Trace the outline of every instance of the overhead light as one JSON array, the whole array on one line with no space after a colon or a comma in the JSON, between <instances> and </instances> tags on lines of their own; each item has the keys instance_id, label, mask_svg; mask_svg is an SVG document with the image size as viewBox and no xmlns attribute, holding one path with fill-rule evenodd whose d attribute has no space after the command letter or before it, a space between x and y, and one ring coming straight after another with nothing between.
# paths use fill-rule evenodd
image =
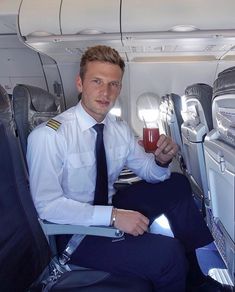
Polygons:
<instances>
[{"instance_id":1,"label":"overhead light","mask_svg":"<svg viewBox=\"0 0 235 292\"><path fill-rule=\"evenodd\" d=\"M170 31L179 32L190 32L194 31L199 30L198 28L192 25L175 25L177 26L173 26L170 30Z\"/></svg>"}]
</instances>

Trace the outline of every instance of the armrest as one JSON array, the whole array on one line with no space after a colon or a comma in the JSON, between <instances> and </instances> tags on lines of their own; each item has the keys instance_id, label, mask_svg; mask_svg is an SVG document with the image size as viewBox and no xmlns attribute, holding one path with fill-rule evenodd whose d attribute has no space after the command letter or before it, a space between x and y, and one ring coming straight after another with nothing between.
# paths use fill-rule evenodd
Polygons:
<instances>
[{"instance_id":1,"label":"armrest","mask_svg":"<svg viewBox=\"0 0 235 292\"><path fill-rule=\"evenodd\" d=\"M79 225L59 224L53 223L45 220L39 219L40 224L46 236L52 235L67 234L75 234L88 235L101 236L115 238L119 238L123 236L124 232L112 227L104 226L83 226Z\"/></svg>"}]
</instances>

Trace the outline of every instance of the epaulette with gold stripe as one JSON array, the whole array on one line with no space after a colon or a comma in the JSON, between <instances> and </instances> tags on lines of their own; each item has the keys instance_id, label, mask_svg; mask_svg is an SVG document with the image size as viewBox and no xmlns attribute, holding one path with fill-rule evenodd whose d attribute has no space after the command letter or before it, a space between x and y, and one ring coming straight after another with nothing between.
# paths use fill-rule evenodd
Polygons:
<instances>
[{"instance_id":1,"label":"epaulette with gold stripe","mask_svg":"<svg viewBox=\"0 0 235 292\"><path fill-rule=\"evenodd\" d=\"M60 122L54 119L50 119L47 123L46 126L50 127L51 128L56 131L58 130L61 124Z\"/></svg>"}]
</instances>

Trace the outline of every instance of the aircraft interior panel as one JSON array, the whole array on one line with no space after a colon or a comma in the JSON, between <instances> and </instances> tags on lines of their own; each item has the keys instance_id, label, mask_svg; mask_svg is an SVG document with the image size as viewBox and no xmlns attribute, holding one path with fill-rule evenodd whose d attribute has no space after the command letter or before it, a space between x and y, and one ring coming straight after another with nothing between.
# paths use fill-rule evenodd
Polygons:
<instances>
[{"instance_id":1,"label":"aircraft interior panel","mask_svg":"<svg viewBox=\"0 0 235 292\"><path fill-rule=\"evenodd\" d=\"M77 103L78 99L78 91L76 87L76 77L79 70L79 64L78 62L74 63L69 63L63 62L65 63L61 63L57 64L60 75L62 82L63 90L65 98L65 108L69 108Z\"/></svg>"},{"instance_id":2,"label":"aircraft interior panel","mask_svg":"<svg viewBox=\"0 0 235 292\"><path fill-rule=\"evenodd\" d=\"M145 92L153 92L159 96L159 104L160 102L160 97L167 93L172 92L182 96L184 94L184 90L188 85L193 83L202 81L203 80L211 84L213 80L214 74L216 67L216 63L206 63L206 68L204 63L174 63L166 62L162 63L148 62L134 62L130 64L130 86L130 92L131 119L131 124L137 133L141 133L143 124L140 120L136 120L136 116L137 108L136 103L139 96ZM191 74L192 71L195 74Z\"/></svg>"},{"instance_id":3,"label":"aircraft interior panel","mask_svg":"<svg viewBox=\"0 0 235 292\"><path fill-rule=\"evenodd\" d=\"M17 83L27 83L47 89L46 81L40 59L38 54L26 47L18 41L18 42L14 41L17 36L13 36L0 36L0 59L1 63L0 70L0 81L10 94L11 94L14 87Z\"/></svg>"},{"instance_id":4,"label":"aircraft interior panel","mask_svg":"<svg viewBox=\"0 0 235 292\"><path fill-rule=\"evenodd\" d=\"M219 27L223 29L228 29L235 26L235 20L232 11L234 8L234 2L231 0L226 2L226 5L221 6L219 0L210 0L206 2L202 0L189 2L186 0L175 0L175 10L172 9L172 1L162 1L148 0L144 2L140 0L135 1L127 0L123 2L122 14L123 22L123 32L130 32L137 31L141 32L145 31L147 32L156 31L169 31L177 24L182 23L182 19L184 19L184 23L189 23L193 26L203 30L209 30L218 29L218 24L214 22L215 17L220 24ZM227 21L222 18L223 15L226 15L230 21L229 26ZM213 13L211 13L211 7L213 7ZM140 15L143 15L140 22ZM169 16L166 19L165 15ZM149 17L143 17L147 15Z\"/></svg>"},{"instance_id":5,"label":"aircraft interior panel","mask_svg":"<svg viewBox=\"0 0 235 292\"><path fill-rule=\"evenodd\" d=\"M61 10L61 28L62 34L89 34L112 33L119 33L120 28L119 25L119 8L120 4L119 0L110 1L108 0L103 0L99 1L99 5L94 10L94 1L90 0L86 0L86 5L84 5L84 1L80 0L69 0L65 1L62 1ZM107 27L107 23L109 24Z\"/></svg>"},{"instance_id":6,"label":"aircraft interior panel","mask_svg":"<svg viewBox=\"0 0 235 292\"><path fill-rule=\"evenodd\" d=\"M22 1L19 13L19 20L20 32L22 36L34 35L35 36L60 35L61 33L60 24L59 20L61 19L59 15L60 11L61 0L54 0L48 1L44 0L40 1L35 1L25 0ZM41 20L43 15L43 21Z\"/></svg>"},{"instance_id":7,"label":"aircraft interior panel","mask_svg":"<svg viewBox=\"0 0 235 292\"><path fill-rule=\"evenodd\" d=\"M226 148L230 146L210 141L205 141L205 155L208 183L210 202L210 211L208 213L207 219L213 235L218 249L227 265L232 280L234 277L234 273L235 269L234 264L235 250L234 241L235 243L234 232L234 226L235 222L234 216L235 212L234 208L235 204L234 198L235 180L234 158L235 152L231 157L231 151L227 157L226 153ZM219 148L220 150L220 154L218 154Z\"/></svg>"},{"instance_id":8,"label":"aircraft interior panel","mask_svg":"<svg viewBox=\"0 0 235 292\"><path fill-rule=\"evenodd\" d=\"M234 159L235 153L233 153L233 156L229 155L229 158L226 154L226 145L220 145L224 148L219 147L218 152L214 153L210 146L210 143L207 141L205 148L206 154L206 161L208 170L208 174L210 191L212 210L215 217L219 219L224 226L233 241L235 241L234 232L234 206L235 202L234 200L233 191L235 187L235 176ZM231 146L229 150L231 151Z\"/></svg>"}]
</instances>

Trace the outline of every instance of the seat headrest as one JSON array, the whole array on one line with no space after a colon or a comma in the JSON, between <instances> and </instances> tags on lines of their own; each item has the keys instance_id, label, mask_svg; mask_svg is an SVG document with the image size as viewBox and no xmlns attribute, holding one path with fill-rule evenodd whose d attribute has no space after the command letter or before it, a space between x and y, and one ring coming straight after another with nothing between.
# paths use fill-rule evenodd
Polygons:
<instances>
[{"instance_id":1,"label":"seat headrest","mask_svg":"<svg viewBox=\"0 0 235 292\"><path fill-rule=\"evenodd\" d=\"M45 90L37 87L28 85L20 84L15 87L13 91L13 103L14 117L16 124L17 131L19 136L22 150L24 158L26 154L27 142L27 138L29 134L35 127L44 122L45 122L60 113L60 107L56 105L56 97Z\"/></svg>"},{"instance_id":2,"label":"seat headrest","mask_svg":"<svg viewBox=\"0 0 235 292\"><path fill-rule=\"evenodd\" d=\"M201 83L197 83L189 86L185 89L185 100L192 99L192 98L197 99L199 103L200 103L204 113L207 124L209 130L211 130L213 126L212 117L212 94L213 90L211 86L207 84Z\"/></svg>"},{"instance_id":3,"label":"seat headrest","mask_svg":"<svg viewBox=\"0 0 235 292\"><path fill-rule=\"evenodd\" d=\"M216 96L228 94L235 94L235 67L232 67L228 68L218 74L218 78L214 81L213 88L213 98L217 97Z\"/></svg>"},{"instance_id":4,"label":"seat headrest","mask_svg":"<svg viewBox=\"0 0 235 292\"><path fill-rule=\"evenodd\" d=\"M197 83L189 86L185 89L185 97L186 99L194 97L195 98L199 100L202 104L203 107L203 102L205 99L210 100L212 99L212 88L210 85L202 83Z\"/></svg>"},{"instance_id":5,"label":"seat headrest","mask_svg":"<svg viewBox=\"0 0 235 292\"><path fill-rule=\"evenodd\" d=\"M13 93L14 98L25 98L31 101L30 109L35 111L38 112L55 112L58 110L55 101L55 96L41 88L40 88L33 86L20 84L15 87Z\"/></svg>"}]
</instances>

